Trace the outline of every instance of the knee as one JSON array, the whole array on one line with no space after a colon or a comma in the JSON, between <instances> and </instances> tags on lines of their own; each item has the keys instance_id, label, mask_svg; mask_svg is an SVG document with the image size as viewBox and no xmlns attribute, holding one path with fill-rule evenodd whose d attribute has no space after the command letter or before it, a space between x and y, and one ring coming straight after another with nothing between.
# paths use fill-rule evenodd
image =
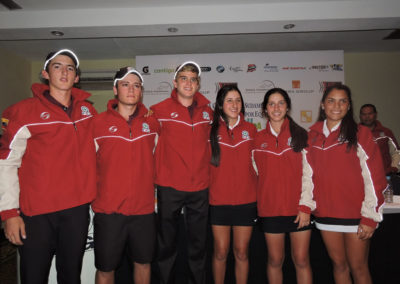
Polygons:
<instances>
[{"instance_id":1,"label":"knee","mask_svg":"<svg viewBox=\"0 0 400 284\"><path fill-rule=\"evenodd\" d=\"M267 264L269 267L276 268L281 268L283 264L284 260L284 255L278 255L280 256L274 255L270 255L269 253L268 257L268 261Z\"/></svg>"},{"instance_id":2,"label":"knee","mask_svg":"<svg viewBox=\"0 0 400 284\"><path fill-rule=\"evenodd\" d=\"M238 261L248 261L248 250L249 249L240 247L236 247L232 250L234 251L235 260Z\"/></svg>"},{"instance_id":3,"label":"knee","mask_svg":"<svg viewBox=\"0 0 400 284\"><path fill-rule=\"evenodd\" d=\"M344 260L342 261L333 261L333 266L335 271L341 273L348 273L349 271L349 267L348 263Z\"/></svg>"},{"instance_id":4,"label":"knee","mask_svg":"<svg viewBox=\"0 0 400 284\"><path fill-rule=\"evenodd\" d=\"M352 273L352 274L361 275L368 273L369 273L368 264L366 263L358 263L354 264L350 264L350 269Z\"/></svg>"},{"instance_id":5,"label":"knee","mask_svg":"<svg viewBox=\"0 0 400 284\"><path fill-rule=\"evenodd\" d=\"M214 249L214 253L213 255L215 260L220 261L226 261L228 253L228 249L226 248L216 248Z\"/></svg>"},{"instance_id":6,"label":"knee","mask_svg":"<svg viewBox=\"0 0 400 284\"><path fill-rule=\"evenodd\" d=\"M109 280L114 279L114 271L110 271L108 272L97 270L96 273L96 278L99 280Z\"/></svg>"},{"instance_id":7,"label":"knee","mask_svg":"<svg viewBox=\"0 0 400 284\"><path fill-rule=\"evenodd\" d=\"M308 255L293 255L292 260L293 258L294 265L295 263L296 268L301 269L303 269L309 267L309 259Z\"/></svg>"}]
</instances>

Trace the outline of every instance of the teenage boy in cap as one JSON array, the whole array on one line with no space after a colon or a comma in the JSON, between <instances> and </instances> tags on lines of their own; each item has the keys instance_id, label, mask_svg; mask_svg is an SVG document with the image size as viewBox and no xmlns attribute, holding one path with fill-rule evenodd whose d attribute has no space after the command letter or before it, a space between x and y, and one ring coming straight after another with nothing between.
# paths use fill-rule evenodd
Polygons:
<instances>
[{"instance_id":1,"label":"teenage boy in cap","mask_svg":"<svg viewBox=\"0 0 400 284\"><path fill-rule=\"evenodd\" d=\"M201 69L195 62L188 61L182 64L176 70L173 83L175 88L171 93L171 97L151 107L155 116L161 124L161 130L155 154L156 164L156 177L158 208L159 228L158 240L159 250L158 262L160 270L161 283L171 283L173 276L171 272L175 262L177 251L177 237L179 216L183 208L188 242L189 283L205 283L206 237L208 209L208 196L210 155L208 142L212 110L208 105L209 101L199 92Z\"/></svg>"},{"instance_id":2,"label":"teenage boy in cap","mask_svg":"<svg viewBox=\"0 0 400 284\"><path fill-rule=\"evenodd\" d=\"M33 96L7 108L2 116L3 134L0 143L0 214L5 226L5 235L11 243L19 246L21 283L47 283L50 268L53 256L56 255L57 283L80 283L80 276L87 235L89 220L89 203L94 199L96 187L95 180L95 149L92 136L91 120L97 111L86 100L91 94L72 87L79 79L78 73L79 60L71 50L64 49L48 54L41 75L47 84L32 84Z\"/></svg>"},{"instance_id":3,"label":"teenage boy in cap","mask_svg":"<svg viewBox=\"0 0 400 284\"><path fill-rule=\"evenodd\" d=\"M153 152L159 124L154 117L146 117L149 110L141 103L143 84L143 79L139 72L132 68L126 67L120 69L115 76L113 89L116 98L109 101L107 111L100 114L94 120L94 136L97 153L97 165L98 187L97 196L91 207L96 212L94 219L94 243L96 274L96 284L114 283L114 272L121 260L125 247L129 248L129 253L134 263L134 284L150 284L150 263L153 259L156 242L156 228L154 210L155 205L154 186L154 169Z\"/></svg>"}]
</instances>

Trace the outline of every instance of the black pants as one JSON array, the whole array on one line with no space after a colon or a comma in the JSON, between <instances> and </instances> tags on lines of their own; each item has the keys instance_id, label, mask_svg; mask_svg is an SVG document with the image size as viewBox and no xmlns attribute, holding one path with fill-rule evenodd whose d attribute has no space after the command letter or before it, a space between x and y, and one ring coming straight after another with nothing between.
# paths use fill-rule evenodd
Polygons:
<instances>
[{"instance_id":1,"label":"black pants","mask_svg":"<svg viewBox=\"0 0 400 284\"><path fill-rule=\"evenodd\" d=\"M159 253L158 258L158 262L160 273L160 283L165 284L172 283L174 276L172 271L174 267L177 253L177 238L179 218L183 207L184 210L184 217L188 242L188 256L189 276L188 283L195 284L205 284L205 278L206 246L207 229L208 207L208 189L195 192L189 192L179 191L169 187L157 186L158 214L158 221L159 225L158 236Z\"/></svg>"},{"instance_id":2,"label":"black pants","mask_svg":"<svg viewBox=\"0 0 400 284\"><path fill-rule=\"evenodd\" d=\"M56 255L57 282L60 284L79 284L82 265L82 261L88 232L89 218L89 205L85 204L80 206L52 213L39 215L30 217L22 215L25 225L27 238L23 241L23 245L19 247L20 261L21 284L45 284L48 282L49 272L53 256Z\"/></svg>"}]
</instances>

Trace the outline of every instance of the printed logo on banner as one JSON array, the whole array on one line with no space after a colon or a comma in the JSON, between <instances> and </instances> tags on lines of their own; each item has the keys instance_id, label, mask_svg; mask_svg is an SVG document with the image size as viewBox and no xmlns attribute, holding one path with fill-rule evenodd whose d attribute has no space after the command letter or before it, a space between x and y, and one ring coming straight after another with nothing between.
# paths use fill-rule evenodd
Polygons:
<instances>
[{"instance_id":1,"label":"printed logo on banner","mask_svg":"<svg viewBox=\"0 0 400 284\"><path fill-rule=\"evenodd\" d=\"M202 72L209 72L213 69L211 67L207 66L201 66L200 68Z\"/></svg>"},{"instance_id":2,"label":"printed logo on banner","mask_svg":"<svg viewBox=\"0 0 400 284\"><path fill-rule=\"evenodd\" d=\"M289 71L287 70L291 71L304 70L306 70L306 67L302 66L286 66L281 68L283 69L281 70Z\"/></svg>"},{"instance_id":3,"label":"printed logo on banner","mask_svg":"<svg viewBox=\"0 0 400 284\"><path fill-rule=\"evenodd\" d=\"M334 71L343 71L343 64L331 64L330 66L333 72Z\"/></svg>"},{"instance_id":4,"label":"printed logo on banner","mask_svg":"<svg viewBox=\"0 0 400 284\"><path fill-rule=\"evenodd\" d=\"M300 87L300 80L292 80L292 88L295 89L299 89Z\"/></svg>"},{"instance_id":5,"label":"printed logo on banner","mask_svg":"<svg viewBox=\"0 0 400 284\"><path fill-rule=\"evenodd\" d=\"M247 70L247 72L252 72L256 71L256 65L254 64L249 64Z\"/></svg>"},{"instance_id":6,"label":"printed logo on banner","mask_svg":"<svg viewBox=\"0 0 400 284\"><path fill-rule=\"evenodd\" d=\"M234 72L243 72L243 69L239 66L237 66L233 67L235 66L230 66L230 68L229 69Z\"/></svg>"},{"instance_id":7,"label":"printed logo on banner","mask_svg":"<svg viewBox=\"0 0 400 284\"><path fill-rule=\"evenodd\" d=\"M320 87L319 92L322 93L329 87L336 84L341 84L341 82L339 81L320 81L319 83Z\"/></svg>"},{"instance_id":8,"label":"printed logo on banner","mask_svg":"<svg viewBox=\"0 0 400 284\"><path fill-rule=\"evenodd\" d=\"M149 70L149 66L144 66L142 69L142 73L143 71L142 75L150 75Z\"/></svg>"},{"instance_id":9,"label":"printed logo on banner","mask_svg":"<svg viewBox=\"0 0 400 284\"><path fill-rule=\"evenodd\" d=\"M329 71L329 65L312 65L314 66L310 66L309 69L310 70L315 70L320 72L324 72Z\"/></svg>"},{"instance_id":10,"label":"printed logo on banner","mask_svg":"<svg viewBox=\"0 0 400 284\"><path fill-rule=\"evenodd\" d=\"M145 95L169 95L171 92L173 88L171 83L164 81L160 82L159 82L155 89L145 89L144 91Z\"/></svg>"},{"instance_id":11,"label":"printed logo on banner","mask_svg":"<svg viewBox=\"0 0 400 284\"><path fill-rule=\"evenodd\" d=\"M274 65L270 65L269 63L266 63L264 67L264 72L278 72L279 70L278 66Z\"/></svg>"},{"instance_id":12,"label":"printed logo on banner","mask_svg":"<svg viewBox=\"0 0 400 284\"><path fill-rule=\"evenodd\" d=\"M223 87L227 85L234 85L235 87L239 87L238 86L237 82L217 82L216 84L215 82L216 88L216 93Z\"/></svg>"},{"instance_id":13,"label":"printed logo on banner","mask_svg":"<svg viewBox=\"0 0 400 284\"><path fill-rule=\"evenodd\" d=\"M311 123L312 121L312 111L310 110L301 110L300 113L300 119L302 123Z\"/></svg>"},{"instance_id":14,"label":"printed logo on banner","mask_svg":"<svg viewBox=\"0 0 400 284\"><path fill-rule=\"evenodd\" d=\"M221 73L225 71L225 67L221 65L220 65L216 67L216 71L219 73Z\"/></svg>"},{"instance_id":15,"label":"printed logo on banner","mask_svg":"<svg viewBox=\"0 0 400 284\"><path fill-rule=\"evenodd\" d=\"M156 73L168 73L168 74L176 72L175 71L175 69L171 68L162 68L158 69L154 69L153 72Z\"/></svg>"},{"instance_id":16,"label":"printed logo on banner","mask_svg":"<svg viewBox=\"0 0 400 284\"><path fill-rule=\"evenodd\" d=\"M264 80L254 88L247 88L246 87L245 92L251 94L258 93L262 93L264 94L269 90L273 88L275 88L275 86L273 82L269 80Z\"/></svg>"}]
</instances>

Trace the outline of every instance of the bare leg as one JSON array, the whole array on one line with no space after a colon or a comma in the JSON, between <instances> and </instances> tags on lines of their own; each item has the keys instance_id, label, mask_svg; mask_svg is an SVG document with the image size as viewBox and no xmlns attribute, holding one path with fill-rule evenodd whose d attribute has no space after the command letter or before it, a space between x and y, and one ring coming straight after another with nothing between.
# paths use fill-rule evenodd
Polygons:
<instances>
[{"instance_id":1,"label":"bare leg","mask_svg":"<svg viewBox=\"0 0 400 284\"><path fill-rule=\"evenodd\" d=\"M347 260L346 254L344 237L345 233L337 232L326 231L320 230L321 234L329 255L332 261L333 265L334 278L336 284L351 284L351 281L349 267Z\"/></svg>"},{"instance_id":2,"label":"bare leg","mask_svg":"<svg viewBox=\"0 0 400 284\"><path fill-rule=\"evenodd\" d=\"M368 260L370 240L360 240L356 233L346 233L344 237L345 243L346 253L352 276L355 284L372 284L371 276L370 275L368 265Z\"/></svg>"},{"instance_id":3,"label":"bare leg","mask_svg":"<svg viewBox=\"0 0 400 284\"><path fill-rule=\"evenodd\" d=\"M247 283L249 267L248 255L248 251L249 243L251 236L253 228L252 226L233 226L233 244L234 244L233 248L235 259L235 270L236 284L245 284Z\"/></svg>"},{"instance_id":4,"label":"bare leg","mask_svg":"<svg viewBox=\"0 0 400 284\"><path fill-rule=\"evenodd\" d=\"M150 284L151 272L151 267L149 263L142 264L140 263L134 262L134 283L137 284Z\"/></svg>"},{"instance_id":5,"label":"bare leg","mask_svg":"<svg viewBox=\"0 0 400 284\"><path fill-rule=\"evenodd\" d=\"M106 272L102 272L104 271L97 270L96 272L95 279L95 283L98 284L114 284L114 271Z\"/></svg>"},{"instance_id":6,"label":"bare leg","mask_svg":"<svg viewBox=\"0 0 400 284\"><path fill-rule=\"evenodd\" d=\"M230 234L231 228L230 226L212 225L212 229L214 240L214 250L212 260L212 262L214 281L215 284L223 284L224 282L226 267L226 261L229 250L230 242Z\"/></svg>"},{"instance_id":7,"label":"bare leg","mask_svg":"<svg viewBox=\"0 0 400 284\"><path fill-rule=\"evenodd\" d=\"M311 230L305 230L307 231L294 232L290 233L291 245L291 252L293 261L295 265L297 282L299 284L312 284L312 272L309 260L309 247L311 234Z\"/></svg>"},{"instance_id":8,"label":"bare leg","mask_svg":"<svg viewBox=\"0 0 400 284\"><path fill-rule=\"evenodd\" d=\"M277 234L265 233L265 237L268 250L267 273L268 283L273 284L280 284L283 282L282 267L284 259L285 234L281 233Z\"/></svg>"}]
</instances>

